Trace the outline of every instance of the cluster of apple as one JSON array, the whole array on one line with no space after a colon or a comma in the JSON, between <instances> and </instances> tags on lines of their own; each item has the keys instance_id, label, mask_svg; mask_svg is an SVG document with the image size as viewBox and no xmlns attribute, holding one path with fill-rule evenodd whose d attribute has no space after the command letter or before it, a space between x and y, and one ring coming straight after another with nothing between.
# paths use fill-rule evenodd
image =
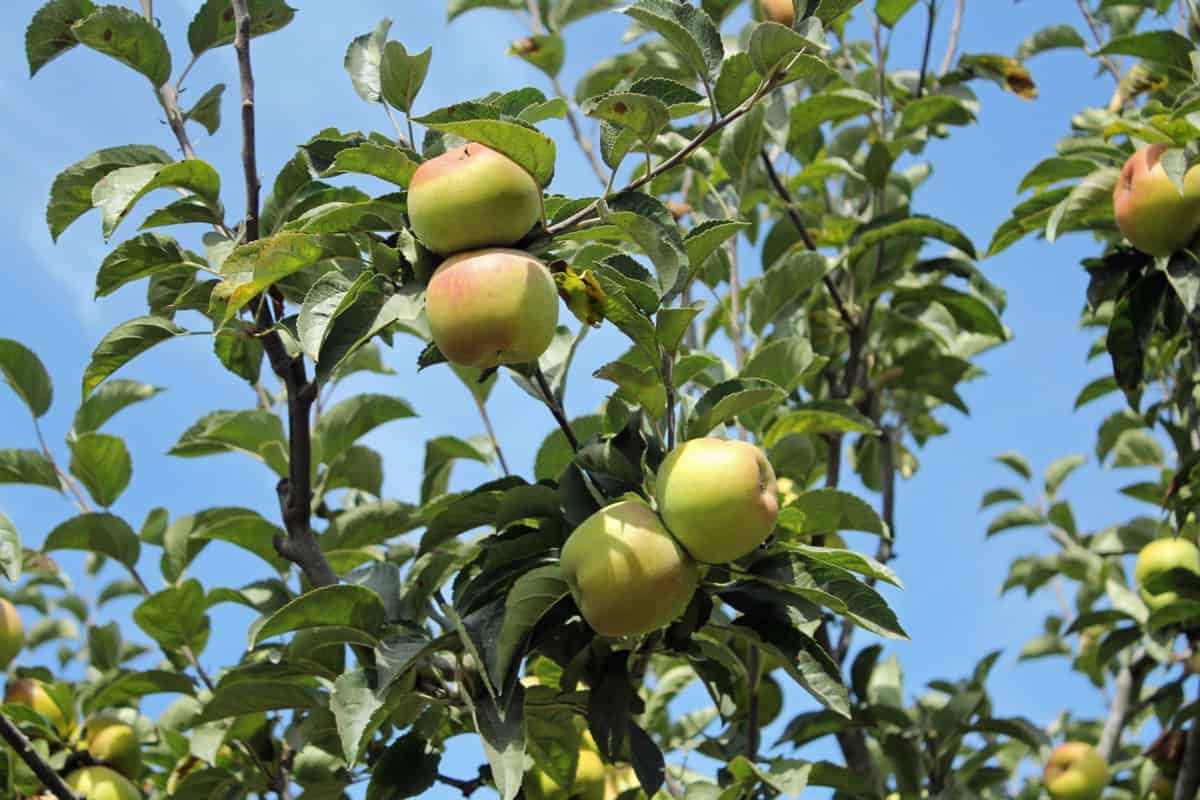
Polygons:
<instances>
[{"instance_id":1,"label":"cluster of apple","mask_svg":"<svg viewBox=\"0 0 1200 800\"><path fill-rule=\"evenodd\" d=\"M593 629L605 636L642 635L670 623L685 611L700 581L698 563L719 564L739 559L763 543L775 528L779 505L774 471L762 451L748 442L701 437L682 444L669 453L658 471L655 491L658 513L640 499L622 500L593 513L572 532L561 550L562 573L584 618Z\"/></svg>"},{"instance_id":2,"label":"cluster of apple","mask_svg":"<svg viewBox=\"0 0 1200 800\"><path fill-rule=\"evenodd\" d=\"M1151 256L1167 256L1188 245L1200 231L1200 166L1192 167L1184 176L1182 193L1163 168L1162 159L1172 148L1163 144L1154 144L1138 150L1126 161L1113 194L1114 213L1118 227L1135 248Z\"/></svg>"},{"instance_id":3,"label":"cluster of apple","mask_svg":"<svg viewBox=\"0 0 1200 800\"><path fill-rule=\"evenodd\" d=\"M1109 779L1109 766L1103 755L1087 742L1071 741L1058 746L1052 753L1045 767L1043 781L1048 791L1055 800L1099 800ZM1135 563L1135 579L1141 596L1150 609L1156 610L1179 600L1178 593L1169 590L1155 591L1152 587L1156 578L1174 569L1182 569L1200 575L1200 551L1194 543L1186 539L1175 537L1154 540L1140 550ZM1170 776L1161 773L1156 776L1151 788L1151 796L1164 799L1173 797L1173 782ZM1093 640L1099 635L1095 632L1085 631Z\"/></svg>"},{"instance_id":4,"label":"cluster of apple","mask_svg":"<svg viewBox=\"0 0 1200 800\"><path fill-rule=\"evenodd\" d=\"M445 258L430 279L426 293L426 312L435 345L450 362L464 367L487 368L534 361L547 349L555 334L558 318L557 285L544 264L528 253L510 248L528 234L542 216L542 191L532 176L510 158L481 144L470 142L423 163L412 176L407 198L411 230L427 249Z\"/></svg>"}]
</instances>

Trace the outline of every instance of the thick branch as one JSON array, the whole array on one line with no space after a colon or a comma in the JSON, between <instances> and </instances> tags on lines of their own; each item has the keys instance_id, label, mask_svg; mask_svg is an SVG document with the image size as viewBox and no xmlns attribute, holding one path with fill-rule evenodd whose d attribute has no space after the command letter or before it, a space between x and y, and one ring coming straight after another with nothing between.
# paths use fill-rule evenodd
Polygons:
<instances>
[{"instance_id":1,"label":"thick branch","mask_svg":"<svg viewBox=\"0 0 1200 800\"><path fill-rule=\"evenodd\" d=\"M1187 736L1187 742L1184 754L1182 768L1175 785L1174 800L1193 800L1200 789L1200 725L1194 720Z\"/></svg>"},{"instance_id":2,"label":"thick branch","mask_svg":"<svg viewBox=\"0 0 1200 800\"><path fill-rule=\"evenodd\" d=\"M950 71L957 49L960 36L965 7L965 0L956 0L955 12L952 20L945 53L939 72L943 76Z\"/></svg>"},{"instance_id":3,"label":"thick branch","mask_svg":"<svg viewBox=\"0 0 1200 800\"><path fill-rule=\"evenodd\" d=\"M42 782L45 788L60 800L79 800L76 796L53 768L40 757L28 739L4 714L0 713L0 735L18 756Z\"/></svg>"},{"instance_id":4,"label":"thick branch","mask_svg":"<svg viewBox=\"0 0 1200 800\"><path fill-rule=\"evenodd\" d=\"M793 197L776 171L768 153L763 149L760 156L771 184L784 203L786 212L799 233L808 251L816 252L817 247L815 242L795 207ZM850 312L837 286L829 275L823 275L823 282L844 322L849 328L857 327L857 320Z\"/></svg>"},{"instance_id":5,"label":"thick branch","mask_svg":"<svg viewBox=\"0 0 1200 800\"><path fill-rule=\"evenodd\" d=\"M1119 746L1123 730L1130 717L1129 710L1131 700L1139 694L1142 682L1153 661L1147 657L1140 657L1133 663L1122 667L1116 679L1114 696L1101 735L1097 749L1105 759L1111 761L1114 753Z\"/></svg>"}]
</instances>

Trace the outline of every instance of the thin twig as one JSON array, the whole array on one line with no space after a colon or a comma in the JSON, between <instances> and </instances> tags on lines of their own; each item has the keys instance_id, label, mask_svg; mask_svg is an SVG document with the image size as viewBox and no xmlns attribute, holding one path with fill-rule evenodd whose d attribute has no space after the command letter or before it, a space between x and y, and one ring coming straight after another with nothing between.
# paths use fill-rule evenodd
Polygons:
<instances>
[{"instance_id":1,"label":"thin twig","mask_svg":"<svg viewBox=\"0 0 1200 800\"><path fill-rule=\"evenodd\" d=\"M79 800L56 771L40 757L29 740L4 714L0 712L0 735L17 755L41 781L44 787L60 800Z\"/></svg>"},{"instance_id":2,"label":"thin twig","mask_svg":"<svg viewBox=\"0 0 1200 800\"><path fill-rule=\"evenodd\" d=\"M958 46L964 14L966 0L956 0L955 10L948 37L947 46L940 68L939 72L942 76L950 71Z\"/></svg>"},{"instance_id":3,"label":"thin twig","mask_svg":"<svg viewBox=\"0 0 1200 800\"><path fill-rule=\"evenodd\" d=\"M478 790L486 786L491 780L491 771L489 765L482 765L479 769L479 773L477 777L469 780L459 779L440 773L436 776L438 781L459 790L464 798L468 797Z\"/></svg>"},{"instance_id":4,"label":"thin twig","mask_svg":"<svg viewBox=\"0 0 1200 800\"><path fill-rule=\"evenodd\" d=\"M568 441L573 451L578 452L580 445L561 404L549 386L539 364L533 363L533 375L545 402Z\"/></svg>"},{"instance_id":5,"label":"thin twig","mask_svg":"<svg viewBox=\"0 0 1200 800\"><path fill-rule=\"evenodd\" d=\"M1110 761L1119 746L1123 730L1130 717L1128 710L1132 699L1140 693L1140 688L1146 674L1154 663L1152 659L1144 656L1137 659L1131 664L1127 664L1120 669L1115 684L1115 691L1097 748L1099 752L1105 759Z\"/></svg>"},{"instance_id":6,"label":"thin twig","mask_svg":"<svg viewBox=\"0 0 1200 800\"><path fill-rule=\"evenodd\" d=\"M260 184L257 172L254 84L250 50L250 40L251 20L246 0L231 0L235 23L234 47L236 52L241 90L242 156L246 196L245 239L249 242L259 239L259 200Z\"/></svg>"},{"instance_id":7,"label":"thin twig","mask_svg":"<svg viewBox=\"0 0 1200 800\"><path fill-rule=\"evenodd\" d=\"M759 153L768 177L776 192L784 203L789 218L797 229L807 249L812 252L817 252L817 245L795 207L793 197L781 179L768 153L764 149ZM850 312L840 291L830 275L824 275L822 280L845 324L852 329L858 326L858 321Z\"/></svg>"},{"instance_id":8,"label":"thin twig","mask_svg":"<svg viewBox=\"0 0 1200 800\"><path fill-rule=\"evenodd\" d=\"M734 348L736 369L740 372L745 365L746 357L745 345L742 334L741 317L741 291L736 236L728 243L728 252L730 263L729 275L730 295L730 310L729 321L730 335Z\"/></svg>"},{"instance_id":9,"label":"thin twig","mask_svg":"<svg viewBox=\"0 0 1200 800\"><path fill-rule=\"evenodd\" d=\"M916 98L920 99L923 95L927 76L933 36L936 23L936 9L935 0L926 0L927 10L927 25L924 42L923 53L916 94Z\"/></svg>"},{"instance_id":10,"label":"thin twig","mask_svg":"<svg viewBox=\"0 0 1200 800\"><path fill-rule=\"evenodd\" d=\"M1077 4L1099 48L1104 46L1103 36L1098 22L1088 6L1086 0L1077 0ZM1119 85L1121 78L1120 69L1112 59L1106 55L1101 55L1100 59Z\"/></svg>"},{"instance_id":11,"label":"thin twig","mask_svg":"<svg viewBox=\"0 0 1200 800\"><path fill-rule=\"evenodd\" d=\"M1200 726L1194 720L1188 732L1181 771L1176 781L1174 795L1174 800L1193 800L1200 789Z\"/></svg>"},{"instance_id":12,"label":"thin twig","mask_svg":"<svg viewBox=\"0 0 1200 800\"><path fill-rule=\"evenodd\" d=\"M43 454L47 461L58 477L61 484L70 490L75 499L75 504L81 513L91 513L93 509L84 495L77 481L59 466L43 435L39 422L35 418L33 422L36 435Z\"/></svg>"},{"instance_id":13,"label":"thin twig","mask_svg":"<svg viewBox=\"0 0 1200 800\"><path fill-rule=\"evenodd\" d=\"M474 399L485 428L487 434L497 455L498 460L505 476L510 475L510 471L501 447L499 440L492 424L484 400L473 391L471 393Z\"/></svg>"},{"instance_id":14,"label":"thin twig","mask_svg":"<svg viewBox=\"0 0 1200 800\"><path fill-rule=\"evenodd\" d=\"M752 762L757 761L760 745L761 736L759 715L760 709L761 667L761 655L757 645L751 644L749 651L749 657L747 661L748 681L748 697L746 747L746 758Z\"/></svg>"}]
</instances>

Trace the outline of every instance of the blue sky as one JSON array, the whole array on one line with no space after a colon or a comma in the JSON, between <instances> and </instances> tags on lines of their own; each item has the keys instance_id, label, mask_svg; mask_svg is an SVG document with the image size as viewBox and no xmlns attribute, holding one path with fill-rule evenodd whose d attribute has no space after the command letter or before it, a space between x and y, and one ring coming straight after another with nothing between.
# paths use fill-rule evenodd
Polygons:
<instances>
[{"instance_id":1,"label":"blue sky","mask_svg":"<svg viewBox=\"0 0 1200 800\"><path fill-rule=\"evenodd\" d=\"M954 432L918 453L922 469L898 489L898 573L909 588L888 595L913 641L886 645L903 663L909 696L934 677L959 677L994 647L1006 649L990 683L999 712L1047 722L1065 706L1084 716L1099 713L1102 698L1060 660L1015 664L1021 642L1040 632L1042 613L1055 607L1053 595L997 597L1011 557L1050 545L1033 532L1015 532L987 541L977 503L984 489L1012 481L991 456L1006 449L1022 451L1039 471L1061 454L1093 452L1095 426L1119 404L1114 398L1071 412L1078 388L1107 371L1106 361L1084 362L1090 339L1076 324L1086 282L1079 260L1094 249L1078 234L1052 246L1032 239L981 265L1010 297L1004 320L1016 339L982 357L987 375L963 391L972 416L944 413ZM94 271L107 252L95 214L85 216L54 245L42 217L49 186L58 171L99 147L137 142L177 151L145 80L95 53L71 51L29 81L21 37L38 3L20 0L0 5L0 102L7 110L0 131L6 181L0 204L10 234L0 241L7 300L0 321L0 336L18 338L38 351L55 380L56 402L42 424L55 451L65 459L62 439L77 405L80 376L95 342L115 324L144 312L142 285L93 303ZM347 42L388 15L396 21L390 34L412 50L432 45L435 53L418 112L493 90L546 85L534 68L503 54L510 40L528 33L517 16L486 10L469 13L447 28L442 0L349 3L294 2L300 10L289 29L253 43L258 93L259 167L267 187L296 144L328 125L347 130L390 129L381 109L358 100L341 65ZM182 431L209 409L251 407L254 394L212 358L208 337L190 337L160 346L120 374L166 387L168 392L111 422L108 431L127 437L134 460L133 483L114 509L136 526L152 506L164 505L177 515L216 505L245 505L276 517L270 471L241 456L175 459L164 454ZM916 196L915 207L961 226L982 249L1016 200L1015 187L1026 170L1051 152L1076 109L1105 103L1112 87L1077 50L1039 56L1030 64L1041 95L1031 103L981 83L979 123L929 147L935 173ZM383 427L366 441L386 455L386 494L411 500L418 488L424 440L432 435L482 432L471 398L447 369L415 372L416 342L400 339L385 355L398 374L387 378L356 379L342 391L386 391L406 398L422 416ZM222 196L234 219L241 201L234 54L228 48L205 55L190 75L184 106L214 83L227 82L222 129L213 137L193 126L195 149L228 179ZM960 52L1012 53L1025 36L1049 24L1078 21L1074 2L969 3ZM529 475L537 446L554 425L548 414L504 380L490 403L510 465ZM1143 511L1114 492L1134 477L1097 468L1093 457L1065 488L1083 528L1097 528ZM36 546L72 509L45 490L0 486L0 510L14 520L27 546ZM625 18L609 13L570 28L564 85L619 46ZM567 402L571 416L594 411L606 388L589 374L622 349L619 338L607 330L586 340L577 359ZM216 543L204 553L193 572L207 583L247 583L262 575L257 562ZM249 615L223 605L214 612L214 634L202 661L211 669L237 659ZM591 194L596 185L560 122L544 126L560 143L556 191ZM155 6L180 69L186 50L186 25L200 0L160 0ZM25 410L10 393L0 392L0 447L35 446ZM914 11L896 33L894 65L916 66L924 15ZM470 776L479 758L477 747L456 747L446 771ZM82 592L96 590L74 553L60 556ZM455 482L468 486L488 477L483 467L459 469ZM947 2L933 51L939 63L951 5ZM788 693L792 713L814 706L800 690ZM129 615L131 600L108 606L101 618ZM141 570L158 587L156 563L146 557ZM438 787L430 796L457 796ZM131 236L136 220L117 233Z\"/></svg>"}]
</instances>

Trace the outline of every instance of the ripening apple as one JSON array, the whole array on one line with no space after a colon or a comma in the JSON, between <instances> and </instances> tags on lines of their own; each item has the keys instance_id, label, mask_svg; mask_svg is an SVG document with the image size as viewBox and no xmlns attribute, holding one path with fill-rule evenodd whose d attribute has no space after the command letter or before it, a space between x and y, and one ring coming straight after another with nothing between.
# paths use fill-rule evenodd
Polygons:
<instances>
[{"instance_id":1,"label":"ripening apple","mask_svg":"<svg viewBox=\"0 0 1200 800\"><path fill-rule=\"evenodd\" d=\"M19 679L8 682L3 702L28 706L46 718L60 733L67 734L73 726L57 703L53 700L40 681L32 679Z\"/></svg>"},{"instance_id":2,"label":"ripening apple","mask_svg":"<svg viewBox=\"0 0 1200 800\"><path fill-rule=\"evenodd\" d=\"M577 800L604 800L606 771L594 740L588 732L583 733L583 744L578 754L574 780L569 790L565 790L548 774L535 766L522 784L527 800L566 800L570 798Z\"/></svg>"},{"instance_id":3,"label":"ripening apple","mask_svg":"<svg viewBox=\"0 0 1200 800\"><path fill-rule=\"evenodd\" d=\"M96 717L86 721L87 748L92 757L118 771L129 778L136 778L141 768L141 758L139 737L133 727L119 720L105 717Z\"/></svg>"},{"instance_id":4,"label":"ripening apple","mask_svg":"<svg viewBox=\"0 0 1200 800\"><path fill-rule=\"evenodd\" d=\"M465 367L484 368L535 361L549 346L555 334L558 318L559 300L555 281L543 263L525 252L511 249L493 248L456 254L442 263L431 278L426 291L426 310L434 342L451 363Z\"/></svg>"},{"instance_id":5,"label":"ripening apple","mask_svg":"<svg viewBox=\"0 0 1200 800\"><path fill-rule=\"evenodd\" d=\"M761 0L762 13L767 20L789 27L793 26L795 22L795 10L793 0Z\"/></svg>"},{"instance_id":6,"label":"ripening apple","mask_svg":"<svg viewBox=\"0 0 1200 800\"><path fill-rule=\"evenodd\" d=\"M779 504L775 474L763 451L748 442L700 437L681 444L669 453L658 471L656 493L658 508L668 529L694 559L707 563L725 563L746 555L764 542L776 526Z\"/></svg>"},{"instance_id":7,"label":"ripening apple","mask_svg":"<svg viewBox=\"0 0 1200 800\"><path fill-rule=\"evenodd\" d=\"M695 563L671 536L653 510L641 501L625 500L601 509L582 522L570 535L560 552L563 575L584 618L593 629L606 637L643 634L667 625L685 611L698 585L698 571Z\"/></svg>"},{"instance_id":8,"label":"ripening apple","mask_svg":"<svg viewBox=\"0 0 1200 800\"><path fill-rule=\"evenodd\" d=\"M16 608L7 600L0 597L0 670L6 669L20 651L24 644L24 631L21 618Z\"/></svg>"},{"instance_id":9,"label":"ripening apple","mask_svg":"<svg viewBox=\"0 0 1200 800\"><path fill-rule=\"evenodd\" d=\"M134 784L115 770L102 766L92 766L77 770L69 775L66 780L67 785L83 800L141 800L142 796Z\"/></svg>"},{"instance_id":10,"label":"ripening apple","mask_svg":"<svg viewBox=\"0 0 1200 800\"><path fill-rule=\"evenodd\" d=\"M1074 741L1065 743L1055 748L1045 766L1043 777L1046 788L1055 800L1098 800L1109 780L1108 764L1102 755L1090 744Z\"/></svg>"},{"instance_id":11,"label":"ripening apple","mask_svg":"<svg viewBox=\"0 0 1200 800\"><path fill-rule=\"evenodd\" d=\"M1141 595L1151 609L1156 609L1179 600L1178 593L1169 591L1154 594L1145 587L1153 578L1174 568L1183 568L1200 575L1200 551L1195 544L1185 539L1175 537L1155 540L1141 549L1135 563L1135 578L1140 590Z\"/></svg>"},{"instance_id":12,"label":"ripening apple","mask_svg":"<svg viewBox=\"0 0 1200 800\"><path fill-rule=\"evenodd\" d=\"M541 190L534 178L520 166L504 155L481 144L469 143L423 163L412 176L407 197L407 208L412 230L420 241L433 252L444 255L491 246L506 246L516 243L528 233L542 215Z\"/></svg>"},{"instance_id":13,"label":"ripening apple","mask_svg":"<svg viewBox=\"0 0 1200 800\"><path fill-rule=\"evenodd\" d=\"M1115 217L1119 228L1133 246L1144 253L1155 256L1168 255L1186 246L1200 230L1200 166L1192 167L1185 175L1182 195L1160 163L1161 158L1170 148L1162 143L1140 148L1126 161L1113 195Z\"/></svg>"}]
</instances>

